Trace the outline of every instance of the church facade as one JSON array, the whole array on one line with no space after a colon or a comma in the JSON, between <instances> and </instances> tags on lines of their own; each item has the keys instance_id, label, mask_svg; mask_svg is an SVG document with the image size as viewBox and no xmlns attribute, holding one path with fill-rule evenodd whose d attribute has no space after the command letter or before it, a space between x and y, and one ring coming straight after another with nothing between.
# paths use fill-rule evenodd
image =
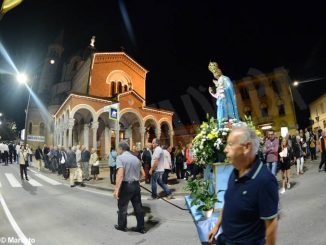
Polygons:
<instances>
[{"instance_id":1,"label":"church facade","mask_svg":"<svg viewBox=\"0 0 326 245\"><path fill-rule=\"evenodd\" d=\"M55 64L45 63L40 79L38 90L39 96L46 105L50 115L44 116L42 111L36 104L29 106L27 118L28 125L27 127L28 143L34 146L41 143L42 138L47 145L61 145L65 147L76 145L84 145L90 149L96 147L101 157L107 156L111 147L116 147L121 140L126 140L131 147L136 146L139 151L155 137L160 138L162 143L166 145L173 145L173 138L174 134L172 122L173 112L154 108L146 107L146 75L148 71L124 52L96 52L94 46L95 38L93 37L90 45L83 56L74 56L65 64ZM49 48L47 60L53 59L54 55L58 60L63 51L59 44ZM57 82L59 70L61 66L60 82Z\"/></svg>"}]
</instances>

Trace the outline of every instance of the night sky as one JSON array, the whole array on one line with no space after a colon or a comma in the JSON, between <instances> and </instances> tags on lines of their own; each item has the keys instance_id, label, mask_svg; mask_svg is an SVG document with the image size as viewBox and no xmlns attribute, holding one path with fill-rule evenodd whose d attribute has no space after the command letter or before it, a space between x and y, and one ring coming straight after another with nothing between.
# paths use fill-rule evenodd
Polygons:
<instances>
[{"instance_id":1,"label":"night sky","mask_svg":"<svg viewBox=\"0 0 326 245\"><path fill-rule=\"evenodd\" d=\"M315 77L326 77L325 17L324 8L313 1L301 5L296 2L275 1L254 3L247 1L171 1L135 0L115 1L33 0L26 0L19 6L6 14L0 22L0 40L19 70L26 70L29 74L38 70L47 51L47 47L64 29L64 58L68 58L88 46L91 36L95 34L97 51L121 51L121 46L133 58L150 71L147 77L147 104L154 104L167 100L174 106L183 123L189 123L190 120L179 97L187 93L187 89L191 86L201 91L211 85L212 76L207 67L209 60L217 61L225 74L235 81L245 76L250 68L255 68L265 73L272 72L274 68L283 67L289 70L291 78L295 80L303 80ZM15 82L12 76L2 74L0 78L0 111L23 127L25 114L24 113L28 97L26 89ZM312 83L302 84L298 89L307 104L326 91L325 79ZM297 110L299 126L306 126L309 112ZM4 58L0 54L0 72L12 71ZM204 119L205 111L194 101L199 119Z\"/></svg>"}]
</instances>

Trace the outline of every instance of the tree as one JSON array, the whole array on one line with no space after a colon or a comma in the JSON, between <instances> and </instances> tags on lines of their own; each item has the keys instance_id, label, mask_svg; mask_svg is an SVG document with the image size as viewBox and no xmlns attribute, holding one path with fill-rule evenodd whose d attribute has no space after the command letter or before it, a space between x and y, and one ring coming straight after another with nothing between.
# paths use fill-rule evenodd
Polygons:
<instances>
[{"instance_id":1,"label":"tree","mask_svg":"<svg viewBox=\"0 0 326 245\"><path fill-rule=\"evenodd\" d=\"M0 133L1 141L10 141L17 140L18 138L18 133L16 123L11 121L5 121L1 123L0 128Z\"/></svg>"}]
</instances>

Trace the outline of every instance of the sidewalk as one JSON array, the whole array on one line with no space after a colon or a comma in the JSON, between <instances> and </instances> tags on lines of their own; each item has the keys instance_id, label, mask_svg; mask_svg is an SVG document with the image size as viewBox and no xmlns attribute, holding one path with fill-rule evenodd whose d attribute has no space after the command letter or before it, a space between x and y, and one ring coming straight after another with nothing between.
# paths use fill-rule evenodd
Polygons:
<instances>
[{"instance_id":1,"label":"sidewalk","mask_svg":"<svg viewBox=\"0 0 326 245\"><path fill-rule=\"evenodd\" d=\"M90 188L101 190L112 192L114 191L114 185L110 184L109 169L106 162L100 162L100 173L97 181L92 180L88 181L84 181L85 185ZM176 175L170 173L168 182L169 186L168 186L172 191L174 196L185 196L189 194L186 190L185 192L184 187L186 183L186 180L177 180ZM69 185L69 180L64 180L63 176L56 173L53 173L47 169L43 169L41 172L46 175L50 177L65 183ZM143 188L141 188L141 194L145 196L150 196L150 193ZM151 185L141 181L141 185L151 191ZM165 195L163 191L159 185L158 190L160 197ZM33 166L32 164L32 168L35 169Z\"/></svg>"}]
</instances>

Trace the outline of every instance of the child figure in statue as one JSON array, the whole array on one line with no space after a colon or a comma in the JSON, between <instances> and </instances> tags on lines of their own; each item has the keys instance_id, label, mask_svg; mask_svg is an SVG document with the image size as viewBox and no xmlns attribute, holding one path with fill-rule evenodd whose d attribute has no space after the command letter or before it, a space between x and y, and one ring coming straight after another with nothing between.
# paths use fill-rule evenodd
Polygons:
<instances>
[{"instance_id":1,"label":"child figure in statue","mask_svg":"<svg viewBox=\"0 0 326 245\"><path fill-rule=\"evenodd\" d=\"M210 62L208 68L213 74L215 79L213 79L216 89L215 94L212 87L209 88L209 92L216 100L217 108L217 112L218 128L223 128L223 122L232 119L237 119L239 122L239 118L235 94L231 80L227 77L223 75L216 62Z\"/></svg>"}]
</instances>

